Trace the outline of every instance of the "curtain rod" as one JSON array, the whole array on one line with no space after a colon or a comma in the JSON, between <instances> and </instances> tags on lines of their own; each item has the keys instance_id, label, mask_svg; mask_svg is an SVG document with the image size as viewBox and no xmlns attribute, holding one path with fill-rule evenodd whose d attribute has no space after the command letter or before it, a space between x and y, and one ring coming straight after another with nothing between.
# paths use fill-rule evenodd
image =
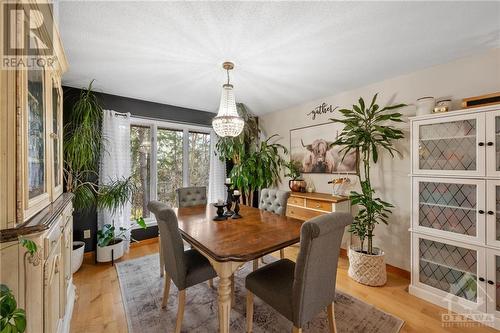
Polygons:
<instances>
[{"instance_id":1,"label":"curtain rod","mask_svg":"<svg viewBox=\"0 0 500 333\"><path fill-rule=\"evenodd\" d=\"M131 117L134 118L148 120L153 120L167 122L179 124L184 125L190 125L194 126L210 128L211 126L208 124L204 124L189 122L180 121L154 117L150 117L142 116L131 114Z\"/></svg>"}]
</instances>

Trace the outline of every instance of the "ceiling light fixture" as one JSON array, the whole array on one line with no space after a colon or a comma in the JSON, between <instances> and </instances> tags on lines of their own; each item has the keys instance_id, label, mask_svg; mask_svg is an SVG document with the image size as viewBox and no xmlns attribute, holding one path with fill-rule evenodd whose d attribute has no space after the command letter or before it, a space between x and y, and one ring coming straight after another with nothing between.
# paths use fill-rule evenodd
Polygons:
<instances>
[{"instance_id":1,"label":"ceiling light fixture","mask_svg":"<svg viewBox=\"0 0 500 333\"><path fill-rule=\"evenodd\" d=\"M219 137L236 137L242 132L244 125L244 119L238 115L233 89L233 85L230 84L229 71L235 68L233 62L224 62L222 66L227 71L227 83L223 85L219 109L217 116L213 119L212 124L214 130Z\"/></svg>"}]
</instances>

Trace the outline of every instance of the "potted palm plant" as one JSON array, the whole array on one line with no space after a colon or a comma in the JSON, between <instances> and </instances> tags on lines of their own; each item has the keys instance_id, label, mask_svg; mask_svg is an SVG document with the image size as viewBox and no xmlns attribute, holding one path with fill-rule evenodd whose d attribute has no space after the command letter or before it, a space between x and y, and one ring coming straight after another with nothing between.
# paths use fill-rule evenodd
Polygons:
<instances>
[{"instance_id":1,"label":"potted palm plant","mask_svg":"<svg viewBox=\"0 0 500 333\"><path fill-rule=\"evenodd\" d=\"M393 205L376 196L370 177L370 167L378 161L380 153L385 150L393 157L397 154L401 155L394 145L395 141L404 137L403 132L392 125L403 121L399 112L387 112L406 106L404 103L381 108L376 103L377 95L376 93L368 107L361 97L357 105L353 105L352 109L343 109L338 111L343 115L343 119L331 119L333 122L343 124L344 128L333 145L340 145L344 157L350 152L354 151L358 154L357 169L361 187L361 192L353 191L350 195L352 205L359 205L359 210L349 231L360 239L360 247L350 246L349 251L349 276L358 282L372 286L378 286L386 284L386 275L385 254L383 250L373 246L374 227L381 223L388 224L388 219Z\"/></svg>"}]
</instances>

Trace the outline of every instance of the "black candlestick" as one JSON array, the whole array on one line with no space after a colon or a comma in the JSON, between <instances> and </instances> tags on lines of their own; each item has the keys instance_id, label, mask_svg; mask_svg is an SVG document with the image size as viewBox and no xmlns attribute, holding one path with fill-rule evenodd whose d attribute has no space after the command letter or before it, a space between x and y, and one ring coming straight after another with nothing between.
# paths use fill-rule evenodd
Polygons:
<instances>
[{"instance_id":1,"label":"black candlestick","mask_svg":"<svg viewBox=\"0 0 500 333\"><path fill-rule=\"evenodd\" d=\"M227 188L227 192L226 209L227 209L225 213L226 216L231 216L235 213L231 210L232 206L232 197L233 189L231 189L232 185L231 183L225 183L225 184Z\"/></svg>"},{"instance_id":2,"label":"black candlestick","mask_svg":"<svg viewBox=\"0 0 500 333\"><path fill-rule=\"evenodd\" d=\"M234 214L232 215L232 219L238 219L243 217L239 214L240 207L239 206L239 201L240 195L233 195L234 203L235 201Z\"/></svg>"},{"instance_id":3,"label":"black candlestick","mask_svg":"<svg viewBox=\"0 0 500 333\"><path fill-rule=\"evenodd\" d=\"M228 217L224 215L224 207L227 205L223 204L214 203L214 206L217 207L217 216L212 220L219 221L226 220L227 218Z\"/></svg>"}]
</instances>

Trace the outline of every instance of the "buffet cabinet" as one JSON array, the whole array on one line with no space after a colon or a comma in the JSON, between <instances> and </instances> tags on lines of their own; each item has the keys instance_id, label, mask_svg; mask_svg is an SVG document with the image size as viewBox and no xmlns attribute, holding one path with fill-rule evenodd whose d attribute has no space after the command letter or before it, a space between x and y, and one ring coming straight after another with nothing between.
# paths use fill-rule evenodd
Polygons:
<instances>
[{"instance_id":1,"label":"buffet cabinet","mask_svg":"<svg viewBox=\"0 0 500 333\"><path fill-rule=\"evenodd\" d=\"M72 283L71 262L73 223L72 195L63 193L63 96L61 84L62 75L67 69L67 62L50 6L39 0L13 2L8 6L0 6L0 18L13 17L5 11L16 9L15 23L0 25L0 48L6 45L4 38L10 38L10 43L15 43L16 52L12 57L24 65L7 67L3 66L0 73L0 213L0 283L8 286L14 293L18 306L26 311L27 333L41 333L68 332L75 295L75 290ZM22 244L25 239L34 242L38 248L31 254ZM24 52L26 45L37 45L41 42L45 46L29 53ZM29 30L31 26L38 26L36 37ZM6 54L2 48L2 57ZM39 15L32 15L34 10Z\"/></svg>"},{"instance_id":2,"label":"buffet cabinet","mask_svg":"<svg viewBox=\"0 0 500 333\"><path fill-rule=\"evenodd\" d=\"M500 106L486 107L411 118L411 160L412 212L411 217L412 267L410 293L500 330L500 118Z\"/></svg>"}]
</instances>

